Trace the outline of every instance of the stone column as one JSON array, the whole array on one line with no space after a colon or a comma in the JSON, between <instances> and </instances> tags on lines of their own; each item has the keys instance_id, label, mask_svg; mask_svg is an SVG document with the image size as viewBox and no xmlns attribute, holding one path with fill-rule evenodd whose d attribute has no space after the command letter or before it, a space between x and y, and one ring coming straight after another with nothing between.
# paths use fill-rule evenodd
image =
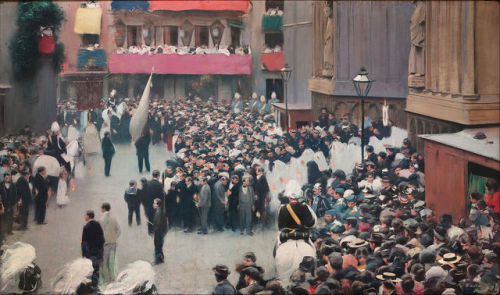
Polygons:
<instances>
[{"instance_id":1,"label":"stone column","mask_svg":"<svg viewBox=\"0 0 500 295\"><path fill-rule=\"evenodd\" d=\"M102 90L102 98L107 98L110 92L109 87L109 79L105 76L103 77Z\"/></svg>"},{"instance_id":2,"label":"stone column","mask_svg":"<svg viewBox=\"0 0 500 295\"><path fill-rule=\"evenodd\" d=\"M132 77L132 75L128 74L130 75L127 75L128 86L128 90L127 97L135 99L134 93L134 89L135 81Z\"/></svg>"}]
</instances>

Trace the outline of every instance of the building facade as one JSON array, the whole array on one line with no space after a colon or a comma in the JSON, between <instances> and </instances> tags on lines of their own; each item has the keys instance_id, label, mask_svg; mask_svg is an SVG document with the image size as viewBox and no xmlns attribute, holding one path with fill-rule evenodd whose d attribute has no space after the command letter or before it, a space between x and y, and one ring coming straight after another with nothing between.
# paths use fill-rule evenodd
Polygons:
<instances>
[{"instance_id":1,"label":"building facade","mask_svg":"<svg viewBox=\"0 0 500 295\"><path fill-rule=\"evenodd\" d=\"M365 114L373 120L381 119L382 115L382 106L389 105L389 119L393 121L396 126L406 127L405 100L408 93L407 75L408 71L408 57L410 49L410 19L413 11L413 7L410 2L384 1L314 1L313 8L313 41L312 76L309 81L309 89L312 93L313 115L315 119L324 106L338 118L348 113L357 124L361 121L361 111L360 100L357 96L353 86L352 79L359 71L364 66L375 81L365 102Z\"/></svg>"},{"instance_id":2,"label":"building facade","mask_svg":"<svg viewBox=\"0 0 500 295\"><path fill-rule=\"evenodd\" d=\"M455 132L467 128L489 125L498 125L500 121L500 42L499 38L500 26L500 3L496 1L468 1L460 2L433 1L429 2L418 2L412 20L411 39L419 41L411 43L410 70L408 80L410 89L407 100L408 128L410 138L417 143L417 148L422 151L425 142L417 135Z\"/></svg>"},{"instance_id":3,"label":"building facade","mask_svg":"<svg viewBox=\"0 0 500 295\"><path fill-rule=\"evenodd\" d=\"M134 98L141 94L148 74L155 72L151 97L171 99L185 98L189 93L205 98L230 99L235 91L249 92L249 81L252 70L252 59L251 50L245 40L245 25L242 17L248 11L249 2L242 0L233 1L190 1L183 4L177 1L98 1L98 7L81 7L76 2L61 3L71 20L64 29L63 42L68 42L74 46L67 50L68 60L67 68L61 77L61 97L79 97L87 95L86 100L94 100L87 93L98 93L105 97L111 89L116 89L119 97ZM94 28L93 23L101 23L98 28Z\"/></svg>"}]
</instances>

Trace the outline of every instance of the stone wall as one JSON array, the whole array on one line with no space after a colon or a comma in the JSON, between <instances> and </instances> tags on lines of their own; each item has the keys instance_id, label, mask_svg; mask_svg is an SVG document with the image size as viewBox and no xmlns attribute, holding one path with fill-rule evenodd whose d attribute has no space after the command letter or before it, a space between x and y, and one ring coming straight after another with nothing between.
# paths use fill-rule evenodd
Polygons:
<instances>
[{"instance_id":1,"label":"stone wall","mask_svg":"<svg viewBox=\"0 0 500 295\"><path fill-rule=\"evenodd\" d=\"M328 111L333 112L336 118L340 118L345 114L351 114L352 121L361 126L361 102L359 98L351 97L334 96L313 92L312 95L313 115L313 120L317 119L322 107L326 107ZM405 100L397 98L390 98L370 97L365 100L365 114L373 120L382 119L382 108L385 102L389 107L389 119L393 121L396 126L405 129L407 128L407 116L405 112Z\"/></svg>"},{"instance_id":2,"label":"stone wall","mask_svg":"<svg viewBox=\"0 0 500 295\"><path fill-rule=\"evenodd\" d=\"M285 1L285 9L283 22L284 24L284 41L285 63L292 67L293 71L288 84L288 103L307 107L311 107L311 93L308 89L308 80L312 73L312 1Z\"/></svg>"}]
</instances>

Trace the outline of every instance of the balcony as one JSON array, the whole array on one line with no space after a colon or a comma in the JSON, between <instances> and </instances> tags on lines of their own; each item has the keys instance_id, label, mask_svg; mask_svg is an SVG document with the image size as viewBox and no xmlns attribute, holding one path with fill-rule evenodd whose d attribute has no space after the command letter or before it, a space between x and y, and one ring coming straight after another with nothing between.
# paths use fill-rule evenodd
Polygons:
<instances>
[{"instance_id":1,"label":"balcony","mask_svg":"<svg viewBox=\"0 0 500 295\"><path fill-rule=\"evenodd\" d=\"M99 71L106 70L106 52L102 49L86 50L88 49L79 49L78 53L77 62L77 66L79 70L88 71Z\"/></svg>"},{"instance_id":2,"label":"balcony","mask_svg":"<svg viewBox=\"0 0 500 295\"><path fill-rule=\"evenodd\" d=\"M147 1L118 1L114 0L113 2L112 0L111 6L112 10L148 10L149 8L149 2Z\"/></svg>"},{"instance_id":3,"label":"balcony","mask_svg":"<svg viewBox=\"0 0 500 295\"><path fill-rule=\"evenodd\" d=\"M109 68L110 73L147 74L151 72L154 66L154 74L196 74L235 75L250 75L252 66L251 55L230 54L229 56L224 54L187 54L183 55L179 54L154 54L150 55L146 54L142 55L138 54L120 54L114 53L110 55Z\"/></svg>"},{"instance_id":4,"label":"balcony","mask_svg":"<svg viewBox=\"0 0 500 295\"><path fill-rule=\"evenodd\" d=\"M246 12L248 8L249 4L249 0L191 0L187 1L183 0L176 0L158 1L149 1L149 7L151 11L163 10L164 11L187 11L191 10L208 11L233 11Z\"/></svg>"},{"instance_id":5,"label":"balcony","mask_svg":"<svg viewBox=\"0 0 500 295\"><path fill-rule=\"evenodd\" d=\"M269 15L265 14L262 18L262 30L265 31L275 31L282 30L283 21L283 17L280 15Z\"/></svg>"},{"instance_id":6,"label":"balcony","mask_svg":"<svg viewBox=\"0 0 500 295\"><path fill-rule=\"evenodd\" d=\"M261 57L262 69L268 71L280 71L284 66L284 53L282 52L276 52L274 53L261 53Z\"/></svg>"}]
</instances>

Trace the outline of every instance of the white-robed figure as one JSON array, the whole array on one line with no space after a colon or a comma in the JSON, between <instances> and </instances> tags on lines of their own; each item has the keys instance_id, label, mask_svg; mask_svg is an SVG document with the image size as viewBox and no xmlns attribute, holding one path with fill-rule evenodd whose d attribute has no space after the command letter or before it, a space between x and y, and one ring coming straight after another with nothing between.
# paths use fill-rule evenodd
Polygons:
<instances>
[{"instance_id":1,"label":"white-robed figure","mask_svg":"<svg viewBox=\"0 0 500 295\"><path fill-rule=\"evenodd\" d=\"M253 92L252 95L251 99L248 104L251 111L255 111L256 109L256 108L258 101L258 96L256 92Z\"/></svg>"},{"instance_id":2,"label":"white-robed figure","mask_svg":"<svg viewBox=\"0 0 500 295\"><path fill-rule=\"evenodd\" d=\"M58 182L56 198L56 202L59 207L60 208L69 203L68 190L68 186L66 181L67 177L67 173L64 169L60 174Z\"/></svg>"},{"instance_id":3,"label":"white-robed figure","mask_svg":"<svg viewBox=\"0 0 500 295\"><path fill-rule=\"evenodd\" d=\"M234 94L234 98L231 104L231 110L235 113L240 113L243 108L243 102L239 99L241 99L241 95L237 92Z\"/></svg>"},{"instance_id":4,"label":"white-robed figure","mask_svg":"<svg viewBox=\"0 0 500 295\"><path fill-rule=\"evenodd\" d=\"M260 98L260 102L258 111L260 114L264 114L269 113L270 109L270 107L267 103L266 97L263 94Z\"/></svg>"},{"instance_id":5,"label":"white-robed figure","mask_svg":"<svg viewBox=\"0 0 500 295\"><path fill-rule=\"evenodd\" d=\"M287 285L291 275L299 266L305 256L309 256L316 257L316 251L310 239L310 235L316 224L317 218L311 207L304 202L302 190L300 184L295 180L289 180L285 187L284 196L288 198L289 203L281 205L278 214L278 226L279 232L276 245L275 262L277 276Z\"/></svg>"},{"instance_id":6,"label":"white-robed figure","mask_svg":"<svg viewBox=\"0 0 500 295\"><path fill-rule=\"evenodd\" d=\"M112 108L116 106L117 102L116 97L115 99L116 94L116 90L114 88L110 93L110 97L108 98L107 105L108 108Z\"/></svg>"},{"instance_id":7,"label":"white-robed figure","mask_svg":"<svg viewBox=\"0 0 500 295\"><path fill-rule=\"evenodd\" d=\"M274 112L274 108L273 104L276 103L280 102L279 101L277 98L277 96L276 92L273 91L271 94L271 98L268 102L269 108L271 112Z\"/></svg>"}]
</instances>

